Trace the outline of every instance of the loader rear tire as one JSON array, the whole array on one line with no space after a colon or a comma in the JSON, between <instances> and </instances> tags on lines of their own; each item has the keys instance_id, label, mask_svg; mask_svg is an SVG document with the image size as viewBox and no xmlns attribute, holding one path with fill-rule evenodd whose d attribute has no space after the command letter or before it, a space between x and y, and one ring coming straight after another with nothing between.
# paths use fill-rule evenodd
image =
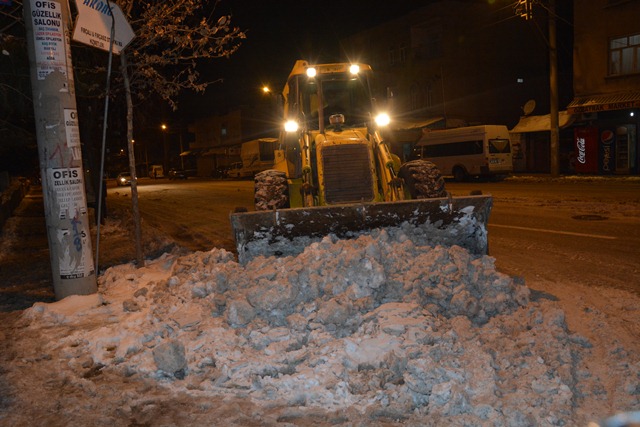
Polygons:
<instances>
[{"instance_id":1,"label":"loader rear tire","mask_svg":"<svg viewBox=\"0 0 640 427\"><path fill-rule=\"evenodd\" d=\"M399 174L403 179L411 195L412 199L418 199L446 197L445 181L436 165L428 161L420 159L421 160L413 160L406 163L401 166Z\"/></svg>"},{"instance_id":2,"label":"loader rear tire","mask_svg":"<svg viewBox=\"0 0 640 427\"><path fill-rule=\"evenodd\" d=\"M266 170L255 175L254 180L254 202L256 211L264 211L277 209L288 208L289 206L288 184L285 172L274 170Z\"/></svg>"}]
</instances>

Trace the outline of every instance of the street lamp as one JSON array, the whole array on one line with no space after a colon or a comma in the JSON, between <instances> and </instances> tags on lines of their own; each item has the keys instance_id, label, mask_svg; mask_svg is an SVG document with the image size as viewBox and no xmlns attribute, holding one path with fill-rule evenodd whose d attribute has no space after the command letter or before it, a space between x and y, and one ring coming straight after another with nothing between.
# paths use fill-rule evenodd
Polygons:
<instances>
[{"instance_id":1,"label":"street lamp","mask_svg":"<svg viewBox=\"0 0 640 427\"><path fill-rule=\"evenodd\" d=\"M168 169L168 165L169 149L167 135L168 126L166 124L162 123L160 127L163 133L163 168L165 172L165 174Z\"/></svg>"}]
</instances>

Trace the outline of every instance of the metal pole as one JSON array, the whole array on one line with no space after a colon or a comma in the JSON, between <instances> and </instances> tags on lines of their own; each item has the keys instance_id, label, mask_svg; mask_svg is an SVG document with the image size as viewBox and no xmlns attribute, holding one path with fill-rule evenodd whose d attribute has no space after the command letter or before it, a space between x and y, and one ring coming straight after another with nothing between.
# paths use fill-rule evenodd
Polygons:
<instances>
[{"instance_id":1,"label":"metal pole","mask_svg":"<svg viewBox=\"0 0 640 427\"><path fill-rule=\"evenodd\" d=\"M445 94L444 75L442 65L440 68L441 81L442 99L444 124L445 128L448 128L447 121L446 105L445 96Z\"/></svg>"},{"instance_id":2,"label":"metal pole","mask_svg":"<svg viewBox=\"0 0 640 427\"><path fill-rule=\"evenodd\" d=\"M110 86L113 51L113 45L115 33L115 20L112 14L111 17L111 22L109 48L107 75L105 90L105 109L103 119L103 127L100 164L100 172L99 176L100 182L97 207L98 211L98 219L96 227L96 238L95 261L96 270L99 270L99 260L100 232L103 194L104 164L106 149L106 140L109 108ZM109 0L106 1L110 8Z\"/></svg>"},{"instance_id":3,"label":"metal pole","mask_svg":"<svg viewBox=\"0 0 640 427\"><path fill-rule=\"evenodd\" d=\"M91 238L85 190L84 179L70 45L70 16L68 4L53 0L24 0L23 9L28 47L31 80L46 224L55 297L59 299L72 295L85 295L97 292L97 281L92 257Z\"/></svg>"},{"instance_id":4,"label":"metal pole","mask_svg":"<svg viewBox=\"0 0 640 427\"><path fill-rule=\"evenodd\" d=\"M555 0L550 0L548 12L549 14L549 50L550 72L550 149L551 177L559 177L559 130L558 107L558 87L557 64L557 45L555 7Z\"/></svg>"}]
</instances>

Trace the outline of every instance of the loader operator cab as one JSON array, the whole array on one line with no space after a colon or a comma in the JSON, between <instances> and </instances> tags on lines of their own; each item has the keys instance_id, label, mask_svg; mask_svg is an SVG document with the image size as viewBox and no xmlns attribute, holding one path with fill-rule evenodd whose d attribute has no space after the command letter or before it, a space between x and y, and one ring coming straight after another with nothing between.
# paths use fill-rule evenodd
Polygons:
<instances>
[{"instance_id":1,"label":"loader operator cab","mask_svg":"<svg viewBox=\"0 0 640 427\"><path fill-rule=\"evenodd\" d=\"M305 123L308 130L316 130L322 132L327 128L365 126L371 119L372 101L369 92L367 76L356 73L333 73L331 74L318 74L314 76L299 76L298 84L300 85L299 113L305 119Z\"/></svg>"}]
</instances>

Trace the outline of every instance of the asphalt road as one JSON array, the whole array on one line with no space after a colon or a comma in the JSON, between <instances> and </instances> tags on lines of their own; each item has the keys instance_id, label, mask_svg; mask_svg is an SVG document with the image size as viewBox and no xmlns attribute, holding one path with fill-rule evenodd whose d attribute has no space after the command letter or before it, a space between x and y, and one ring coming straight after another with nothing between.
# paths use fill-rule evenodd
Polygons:
<instances>
[{"instance_id":1,"label":"asphalt road","mask_svg":"<svg viewBox=\"0 0 640 427\"><path fill-rule=\"evenodd\" d=\"M640 180L615 178L576 179L517 178L499 182L446 183L453 196L466 195L474 189L493 196L494 203L489 222L489 250L500 270L511 275L524 277L526 281L568 282L625 289L640 294ZM233 251L234 247L228 216L237 206L253 210L253 181L218 181L193 179L178 181L141 179L138 186L140 210L144 223L161 229L182 245L192 250L206 250L217 246ZM130 188L109 186L107 206L130 207Z\"/></svg>"},{"instance_id":2,"label":"asphalt road","mask_svg":"<svg viewBox=\"0 0 640 427\"><path fill-rule=\"evenodd\" d=\"M535 182L518 181L475 185L471 184L450 184L449 189L455 196L478 186L494 196L494 206L489 223L489 247L499 269L509 274L523 276L529 281L576 282L592 286L611 286L640 293L640 183L620 180L598 181L554 182L547 181Z\"/></svg>"}]
</instances>

